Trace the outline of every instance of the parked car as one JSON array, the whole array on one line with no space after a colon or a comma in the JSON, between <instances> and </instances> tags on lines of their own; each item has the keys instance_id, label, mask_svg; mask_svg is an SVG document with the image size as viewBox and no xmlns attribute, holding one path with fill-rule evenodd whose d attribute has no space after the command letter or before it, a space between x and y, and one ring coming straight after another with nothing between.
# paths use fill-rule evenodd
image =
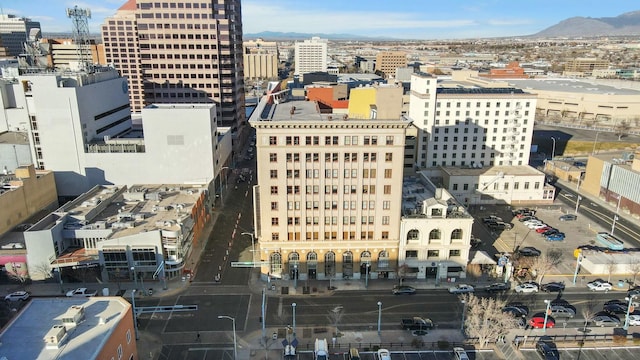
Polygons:
<instances>
[{"instance_id":1,"label":"parked car","mask_svg":"<svg viewBox=\"0 0 640 360\"><path fill-rule=\"evenodd\" d=\"M542 233L542 236L547 236L559 233L561 232L557 229L553 228L547 231Z\"/></svg>"},{"instance_id":2,"label":"parked car","mask_svg":"<svg viewBox=\"0 0 640 360\"><path fill-rule=\"evenodd\" d=\"M519 249L518 248L518 253L520 256L535 257L539 256L541 255L541 251L533 247L524 247Z\"/></svg>"},{"instance_id":3,"label":"parked car","mask_svg":"<svg viewBox=\"0 0 640 360\"><path fill-rule=\"evenodd\" d=\"M488 285L485 289L486 291L491 293L498 292L502 292L506 291L510 289L510 287L509 283L505 283L501 282L499 283L495 283Z\"/></svg>"},{"instance_id":4,"label":"parked car","mask_svg":"<svg viewBox=\"0 0 640 360\"><path fill-rule=\"evenodd\" d=\"M473 293L475 289L470 285L462 284L458 284L448 289L449 293L454 294L469 293Z\"/></svg>"},{"instance_id":5,"label":"parked car","mask_svg":"<svg viewBox=\"0 0 640 360\"><path fill-rule=\"evenodd\" d=\"M20 301L25 301L29 298L30 294L28 292L24 291L16 291L5 296L5 301L13 302Z\"/></svg>"},{"instance_id":6,"label":"parked car","mask_svg":"<svg viewBox=\"0 0 640 360\"><path fill-rule=\"evenodd\" d=\"M588 288L592 291L608 291L612 289L612 284L608 282L600 281L592 281L587 284Z\"/></svg>"},{"instance_id":7,"label":"parked car","mask_svg":"<svg viewBox=\"0 0 640 360\"><path fill-rule=\"evenodd\" d=\"M627 297L636 296L640 295L640 287L633 287L627 291Z\"/></svg>"},{"instance_id":8,"label":"parked car","mask_svg":"<svg viewBox=\"0 0 640 360\"><path fill-rule=\"evenodd\" d=\"M577 220L577 215L571 214L566 214L559 217L560 222L561 221L573 221Z\"/></svg>"},{"instance_id":9,"label":"parked car","mask_svg":"<svg viewBox=\"0 0 640 360\"><path fill-rule=\"evenodd\" d=\"M430 329L434 328L434 324L431 319L427 319L420 317L415 317L411 318L401 319L401 325L402 329L409 330L421 330Z\"/></svg>"},{"instance_id":10,"label":"parked car","mask_svg":"<svg viewBox=\"0 0 640 360\"><path fill-rule=\"evenodd\" d=\"M506 312L511 313L515 316L527 316L529 312L529 308L525 305L519 302L510 302L512 303L508 303L504 308L503 306L502 312Z\"/></svg>"},{"instance_id":11,"label":"parked car","mask_svg":"<svg viewBox=\"0 0 640 360\"><path fill-rule=\"evenodd\" d=\"M557 305L553 305L549 307L550 313L550 315L554 316L556 318L573 318L576 314L576 309L571 306Z\"/></svg>"},{"instance_id":12,"label":"parked car","mask_svg":"<svg viewBox=\"0 0 640 360\"><path fill-rule=\"evenodd\" d=\"M391 356L389 350L385 349L380 349L377 351L378 359L381 360L391 360Z\"/></svg>"},{"instance_id":13,"label":"parked car","mask_svg":"<svg viewBox=\"0 0 640 360\"><path fill-rule=\"evenodd\" d=\"M395 295L412 295L416 293L416 289L411 286L404 285L400 286L394 286L392 293Z\"/></svg>"},{"instance_id":14,"label":"parked car","mask_svg":"<svg viewBox=\"0 0 640 360\"><path fill-rule=\"evenodd\" d=\"M541 228L545 228L549 226L548 225L543 223L538 223L534 224L531 224L527 226L529 229L536 230Z\"/></svg>"},{"instance_id":15,"label":"parked car","mask_svg":"<svg viewBox=\"0 0 640 360\"><path fill-rule=\"evenodd\" d=\"M553 228L547 225L547 226L535 229L536 232L541 234L549 230L553 229Z\"/></svg>"},{"instance_id":16,"label":"parked car","mask_svg":"<svg viewBox=\"0 0 640 360\"><path fill-rule=\"evenodd\" d=\"M534 224L542 224L543 222L541 220L537 219L534 218L523 222L524 225L527 226Z\"/></svg>"},{"instance_id":17,"label":"parked car","mask_svg":"<svg viewBox=\"0 0 640 360\"><path fill-rule=\"evenodd\" d=\"M556 234L551 234L545 237L546 240L549 241L563 241L565 238L565 234L563 233L554 233Z\"/></svg>"},{"instance_id":18,"label":"parked car","mask_svg":"<svg viewBox=\"0 0 640 360\"><path fill-rule=\"evenodd\" d=\"M607 326L611 326L615 327L620 325L620 320L617 316L605 313L606 312L602 312L595 314L590 320L595 326L599 326L603 327Z\"/></svg>"},{"instance_id":19,"label":"parked car","mask_svg":"<svg viewBox=\"0 0 640 360\"><path fill-rule=\"evenodd\" d=\"M538 329L542 328L546 325L544 324L545 318L544 314L540 313L535 315L529 320L529 326L534 327L532 328ZM552 316L547 316L546 328L553 328L555 325L555 320Z\"/></svg>"},{"instance_id":20,"label":"parked car","mask_svg":"<svg viewBox=\"0 0 640 360\"><path fill-rule=\"evenodd\" d=\"M493 230L511 230L513 227L513 225L509 223L499 222L495 222L497 223L488 223L488 227Z\"/></svg>"},{"instance_id":21,"label":"parked car","mask_svg":"<svg viewBox=\"0 0 640 360\"><path fill-rule=\"evenodd\" d=\"M518 217L519 222L523 222L531 220L536 220L538 219L534 216L526 216L522 217Z\"/></svg>"},{"instance_id":22,"label":"parked car","mask_svg":"<svg viewBox=\"0 0 640 360\"><path fill-rule=\"evenodd\" d=\"M534 210L527 208L520 208L518 209L512 210L512 215L515 216L519 215L520 214L525 212L529 212L534 211Z\"/></svg>"},{"instance_id":23,"label":"parked car","mask_svg":"<svg viewBox=\"0 0 640 360\"><path fill-rule=\"evenodd\" d=\"M640 314L630 314L629 317L629 325L633 326L637 326L640 325Z\"/></svg>"},{"instance_id":24,"label":"parked car","mask_svg":"<svg viewBox=\"0 0 640 360\"><path fill-rule=\"evenodd\" d=\"M454 359L457 360L469 360L469 358L464 348L460 347L454 347L453 349L454 355Z\"/></svg>"},{"instance_id":25,"label":"parked car","mask_svg":"<svg viewBox=\"0 0 640 360\"><path fill-rule=\"evenodd\" d=\"M482 220L484 223L495 222L503 222L503 219L499 217L494 215L489 215L491 216L484 217Z\"/></svg>"},{"instance_id":26,"label":"parked car","mask_svg":"<svg viewBox=\"0 0 640 360\"><path fill-rule=\"evenodd\" d=\"M561 282L552 282L545 284L541 285L541 290L547 292L559 292L565 290L565 284Z\"/></svg>"},{"instance_id":27,"label":"parked car","mask_svg":"<svg viewBox=\"0 0 640 360\"><path fill-rule=\"evenodd\" d=\"M85 288L76 288L78 289L68 291L66 294L67 297L89 297L97 295L97 290L92 290Z\"/></svg>"},{"instance_id":28,"label":"parked car","mask_svg":"<svg viewBox=\"0 0 640 360\"><path fill-rule=\"evenodd\" d=\"M539 289L537 284L526 282L528 283L523 283L518 285L514 289L516 293L537 293Z\"/></svg>"},{"instance_id":29,"label":"parked car","mask_svg":"<svg viewBox=\"0 0 640 360\"><path fill-rule=\"evenodd\" d=\"M608 314L626 314L628 308L628 304L627 304L608 303L610 304L605 304L603 307L603 311L607 313Z\"/></svg>"},{"instance_id":30,"label":"parked car","mask_svg":"<svg viewBox=\"0 0 640 360\"><path fill-rule=\"evenodd\" d=\"M544 360L558 360L560 357L559 352L555 343L550 338L546 338L544 337L537 341L536 348L537 352L539 353Z\"/></svg>"}]
</instances>

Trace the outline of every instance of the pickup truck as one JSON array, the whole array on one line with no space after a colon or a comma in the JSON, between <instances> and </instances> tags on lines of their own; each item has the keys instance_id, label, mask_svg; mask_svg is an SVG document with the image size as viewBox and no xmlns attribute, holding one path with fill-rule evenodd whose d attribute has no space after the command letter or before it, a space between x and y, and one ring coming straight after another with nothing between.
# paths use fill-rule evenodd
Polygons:
<instances>
[{"instance_id":1,"label":"pickup truck","mask_svg":"<svg viewBox=\"0 0 640 360\"><path fill-rule=\"evenodd\" d=\"M76 288L78 289L68 291L66 294L67 297L87 297L96 296L97 294L97 290L92 290L85 288Z\"/></svg>"},{"instance_id":2,"label":"pickup truck","mask_svg":"<svg viewBox=\"0 0 640 360\"><path fill-rule=\"evenodd\" d=\"M435 326L432 320L419 317L412 317L414 318L401 319L401 325L402 329L409 330L420 330L431 329Z\"/></svg>"}]
</instances>

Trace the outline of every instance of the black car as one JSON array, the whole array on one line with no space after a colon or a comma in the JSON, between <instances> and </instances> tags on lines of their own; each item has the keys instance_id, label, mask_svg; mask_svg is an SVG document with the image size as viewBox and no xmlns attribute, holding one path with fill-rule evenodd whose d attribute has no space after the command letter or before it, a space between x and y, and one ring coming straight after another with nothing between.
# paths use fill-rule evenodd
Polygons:
<instances>
[{"instance_id":1,"label":"black car","mask_svg":"<svg viewBox=\"0 0 640 360\"><path fill-rule=\"evenodd\" d=\"M603 311L607 313L608 314L626 314L629 305L625 304L609 303L610 304L605 304L603 307Z\"/></svg>"},{"instance_id":2,"label":"black car","mask_svg":"<svg viewBox=\"0 0 640 360\"><path fill-rule=\"evenodd\" d=\"M625 301L617 299L613 299L613 300L606 301L604 304L605 306L610 305L617 305L626 306L629 304Z\"/></svg>"},{"instance_id":3,"label":"black car","mask_svg":"<svg viewBox=\"0 0 640 360\"><path fill-rule=\"evenodd\" d=\"M565 284L561 282L549 282L551 283L544 284L541 286L541 290L547 292L560 292L565 290Z\"/></svg>"},{"instance_id":4,"label":"black car","mask_svg":"<svg viewBox=\"0 0 640 360\"><path fill-rule=\"evenodd\" d=\"M552 338L544 337L537 342L536 347L537 352L541 355L543 359L548 360L559 360L559 353L555 344L551 339Z\"/></svg>"},{"instance_id":5,"label":"black car","mask_svg":"<svg viewBox=\"0 0 640 360\"><path fill-rule=\"evenodd\" d=\"M510 285L507 283L493 283L486 287L486 291L491 293L498 292L502 292L506 291L510 289Z\"/></svg>"},{"instance_id":6,"label":"black car","mask_svg":"<svg viewBox=\"0 0 640 360\"><path fill-rule=\"evenodd\" d=\"M502 310L503 313L509 313L513 315L515 317L525 317L528 315L529 311L528 307L527 307L523 305L513 305L507 304Z\"/></svg>"},{"instance_id":7,"label":"black car","mask_svg":"<svg viewBox=\"0 0 640 360\"><path fill-rule=\"evenodd\" d=\"M404 295L402 294L408 295L412 295L416 293L416 289L410 286L402 285L404 286L395 286L391 292L395 295Z\"/></svg>"},{"instance_id":8,"label":"black car","mask_svg":"<svg viewBox=\"0 0 640 360\"><path fill-rule=\"evenodd\" d=\"M560 222L561 221L575 221L577 219L577 215L571 214L566 214L559 217Z\"/></svg>"},{"instance_id":9,"label":"black car","mask_svg":"<svg viewBox=\"0 0 640 360\"><path fill-rule=\"evenodd\" d=\"M537 257L541 255L541 251L533 247L523 247L518 250L518 254L521 256L532 257Z\"/></svg>"},{"instance_id":10,"label":"black car","mask_svg":"<svg viewBox=\"0 0 640 360\"><path fill-rule=\"evenodd\" d=\"M545 237L548 236L560 233L561 232L557 229L551 229L542 233L541 235Z\"/></svg>"},{"instance_id":11,"label":"black car","mask_svg":"<svg viewBox=\"0 0 640 360\"><path fill-rule=\"evenodd\" d=\"M491 222L487 224L490 229L495 230L511 230L513 227L513 225L509 223L501 222Z\"/></svg>"}]
</instances>

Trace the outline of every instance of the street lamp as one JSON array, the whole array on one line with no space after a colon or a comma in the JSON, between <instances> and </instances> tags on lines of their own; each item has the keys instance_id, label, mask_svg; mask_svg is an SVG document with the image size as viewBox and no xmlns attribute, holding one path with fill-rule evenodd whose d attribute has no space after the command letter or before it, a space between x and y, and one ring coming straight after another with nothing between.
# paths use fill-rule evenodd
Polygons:
<instances>
[{"instance_id":1,"label":"street lamp","mask_svg":"<svg viewBox=\"0 0 640 360\"><path fill-rule=\"evenodd\" d=\"M625 320L623 328L624 330L628 330L629 324L629 317L631 310L631 309L633 302L637 295L631 295L629 296L624 299L628 301L628 305L626 313Z\"/></svg>"},{"instance_id":2,"label":"street lamp","mask_svg":"<svg viewBox=\"0 0 640 360\"><path fill-rule=\"evenodd\" d=\"M545 314L543 326L543 332L546 333L546 332L548 317L550 310L551 301L546 299L543 301L547 304Z\"/></svg>"},{"instance_id":3,"label":"street lamp","mask_svg":"<svg viewBox=\"0 0 640 360\"><path fill-rule=\"evenodd\" d=\"M555 155L556 141L555 137L551 137L551 138L553 142L551 158L552 162L553 160Z\"/></svg>"},{"instance_id":4,"label":"street lamp","mask_svg":"<svg viewBox=\"0 0 640 360\"><path fill-rule=\"evenodd\" d=\"M134 278L134 287L136 288L138 287L137 282L137 276L135 266L131 266L130 270L133 272Z\"/></svg>"},{"instance_id":5,"label":"street lamp","mask_svg":"<svg viewBox=\"0 0 640 360\"><path fill-rule=\"evenodd\" d=\"M236 331L235 318L230 316L223 315L219 315L218 318L219 319L228 319L232 321L233 332L234 350L234 360L237 360L237 346Z\"/></svg>"},{"instance_id":6,"label":"street lamp","mask_svg":"<svg viewBox=\"0 0 640 360\"><path fill-rule=\"evenodd\" d=\"M378 301L377 303L378 307L378 325L377 329L379 337L381 334L381 310L382 302Z\"/></svg>"},{"instance_id":7,"label":"street lamp","mask_svg":"<svg viewBox=\"0 0 640 360\"><path fill-rule=\"evenodd\" d=\"M135 332L135 336L136 340L139 339L138 329L137 318L135 301L135 297L136 289L133 289L132 292L132 303L133 319Z\"/></svg>"},{"instance_id":8,"label":"street lamp","mask_svg":"<svg viewBox=\"0 0 640 360\"><path fill-rule=\"evenodd\" d=\"M617 200L617 205L615 214L613 217L611 232L611 235L614 235L615 225L616 225L616 221L619 220L618 213L619 215L619 210L622 196L618 194L617 196L618 202Z\"/></svg>"},{"instance_id":9,"label":"street lamp","mask_svg":"<svg viewBox=\"0 0 640 360\"><path fill-rule=\"evenodd\" d=\"M580 200L582 200L582 198L579 194L577 197L575 211L576 216L578 212L579 204Z\"/></svg>"},{"instance_id":10,"label":"street lamp","mask_svg":"<svg viewBox=\"0 0 640 360\"><path fill-rule=\"evenodd\" d=\"M247 235L251 237L251 242L252 250L251 248L252 256L252 260L253 264L252 264L255 268L255 244L254 233L250 232L242 232L241 235Z\"/></svg>"},{"instance_id":11,"label":"street lamp","mask_svg":"<svg viewBox=\"0 0 640 360\"><path fill-rule=\"evenodd\" d=\"M291 304L292 308L292 312L293 322L292 321L293 327L293 337L296 338L296 306L297 304L295 302Z\"/></svg>"},{"instance_id":12,"label":"street lamp","mask_svg":"<svg viewBox=\"0 0 640 360\"><path fill-rule=\"evenodd\" d=\"M462 314L461 327L461 331L464 332L465 313L466 309L466 302L465 300L461 300L462 308Z\"/></svg>"},{"instance_id":13,"label":"street lamp","mask_svg":"<svg viewBox=\"0 0 640 360\"><path fill-rule=\"evenodd\" d=\"M581 265L582 256L581 252L579 252L576 261L576 265L574 274L573 279L573 283L575 286L579 269L580 263Z\"/></svg>"}]
</instances>

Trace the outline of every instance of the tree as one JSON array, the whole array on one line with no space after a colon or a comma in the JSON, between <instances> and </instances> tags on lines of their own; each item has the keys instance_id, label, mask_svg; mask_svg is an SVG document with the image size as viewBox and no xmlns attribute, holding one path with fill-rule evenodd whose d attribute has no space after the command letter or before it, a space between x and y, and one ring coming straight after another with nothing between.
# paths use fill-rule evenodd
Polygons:
<instances>
[{"instance_id":1,"label":"tree","mask_svg":"<svg viewBox=\"0 0 640 360\"><path fill-rule=\"evenodd\" d=\"M598 312L597 307L598 309L598 302L594 299L592 295L591 295L588 300L583 306L581 310L581 313L584 319L584 326L582 331L586 333L588 324L592 317Z\"/></svg>"},{"instance_id":2,"label":"tree","mask_svg":"<svg viewBox=\"0 0 640 360\"><path fill-rule=\"evenodd\" d=\"M328 311L328 318L332 325L334 326L335 330L335 336L338 336L339 332L339 331L338 327L344 313L344 307L340 305L339 305Z\"/></svg>"},{"instance_id":3,"label":"tree","mask_svg":"<svg viewBox=\"0 0 640 360\"><path fill-rule=\"evenodd\" d=\"M618 141L620 141L623 136L627 136L628 132L631 127L630 125L627 121L623 120L622 119L614 128L614 132L617 137L618 135Z\"/></svg>"},{"instance_id":4,"label":"tree","mask_svg":"<svg viewBox=\"0 0 640 360\"><path fill-rule=\"evenodd\" d=\"M562 251L557 249L551 249L544 254L536 258L531 264L531 271L535 274L536 278L536 282L541 283L544 277L548 271L555 267L559 265L562 259Z\"/></svg>"},{"instance_id":5,"label":"tree","mask_svg":"<svg viewBox=\"0 0 640 360\"><path fill-rule=\"evenodd\" d=\"M53 276L51 265L47 262L42 262L30 268L30 271L34 276L37 275L39 276L35 278L41 278L45 280L52 278Z\"/></svg>"},{"instance_id":6,"label":"tree","mask_svg":"<svg viewBox=\"0 0 640 360\"><path fill-rule=\"evenodd\" d=\"M499 337L504 336L512 329L516 327L518 323L518 319L513 316L506 316L502 311L506 303L506 300L490 297L478 297L473 294L463 294L460 298L464 303L465 310L466 315L464 324L465 328L465 332L468 337L477 338L480 348L484 348L491 342L497 341Z\"/></svg>"},{"instance_id":7,"label":"tree","mask_svg":"<svg viewBox=\"0 0 640 360\"><path fill-rule=\"evenodd\" d=\"M633 276L633 277L631 281L631 285L633 286L635 285L635 281L638 275L640 275L640 259L636 258L632 259L634 260L628 265L629 274L630 272Z\"/></svg>"},{"instance_id":8,"label":"tree","mask_svg":"<svg viewBox=\"0 0 640 360\"><path fill-rule=\"evenodd\" d=\"M402 284L409 270L409 266L405 263L398 267L397 272L399 280L399 285L403 285Z\"/></svg>"}]
</instances>

